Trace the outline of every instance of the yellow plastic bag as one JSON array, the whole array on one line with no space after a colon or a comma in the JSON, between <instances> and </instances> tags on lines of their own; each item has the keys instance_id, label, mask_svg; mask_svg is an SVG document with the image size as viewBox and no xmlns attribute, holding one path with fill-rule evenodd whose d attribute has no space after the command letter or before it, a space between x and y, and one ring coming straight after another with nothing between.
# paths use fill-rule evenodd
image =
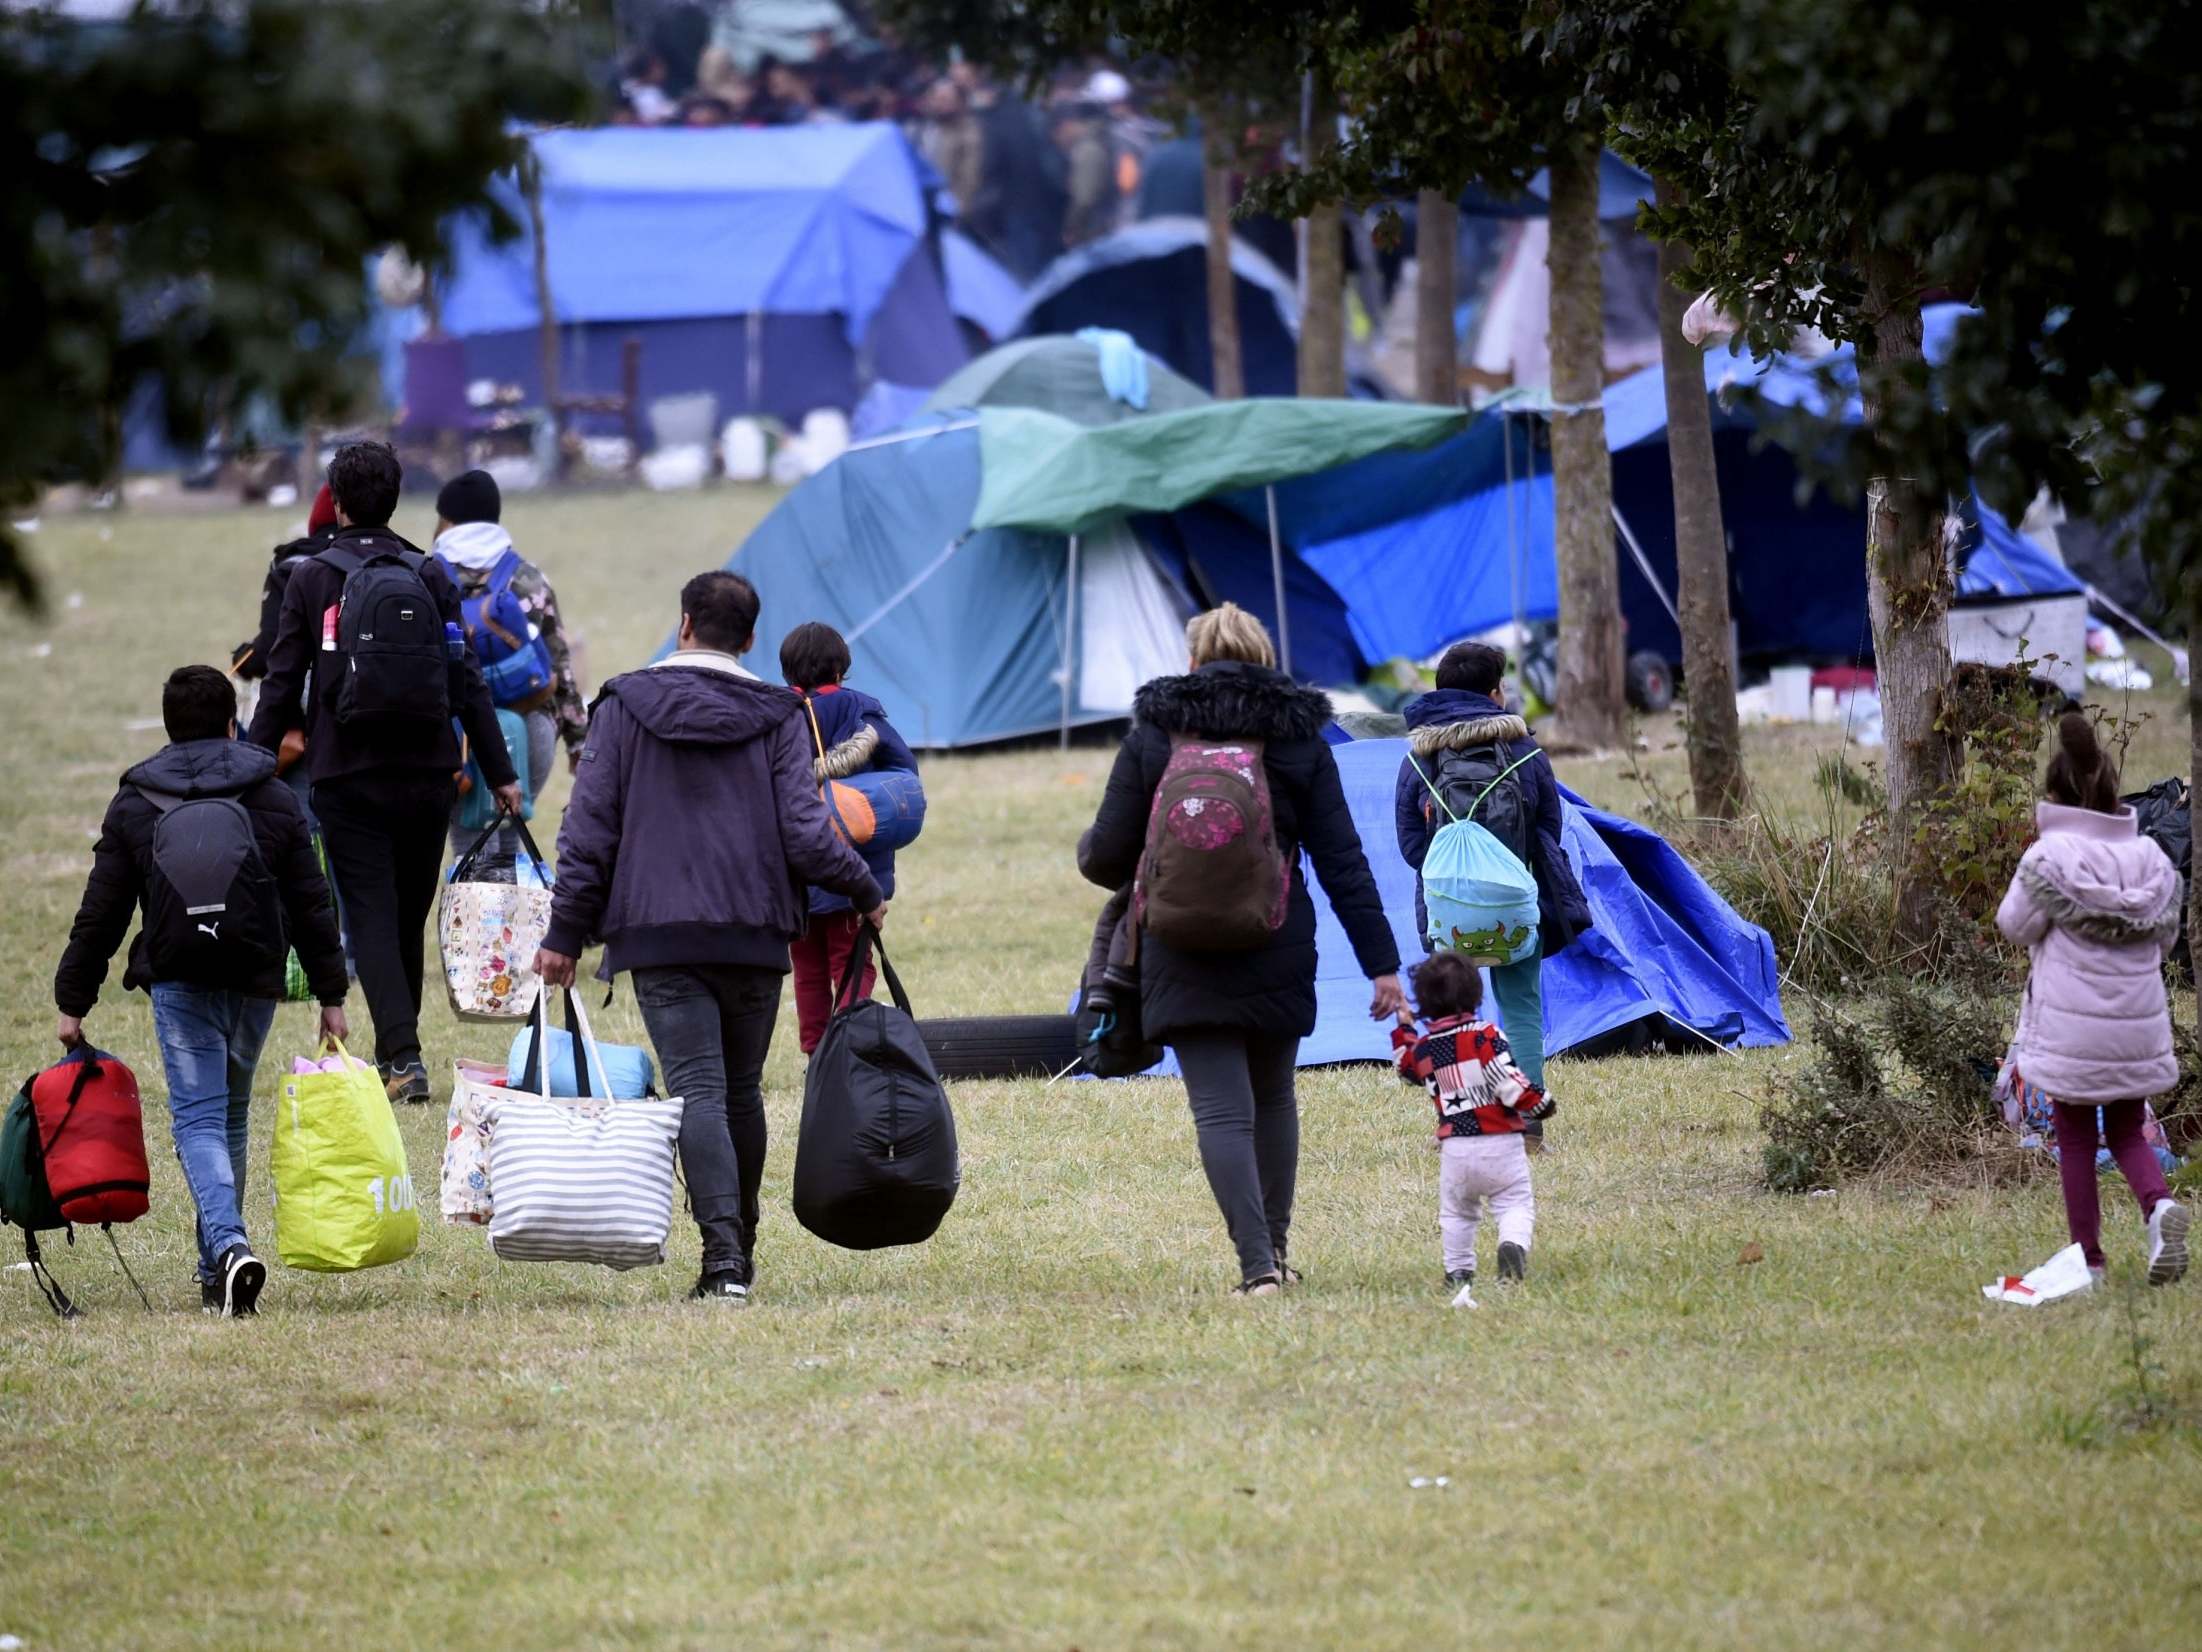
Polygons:
<instances>
[{"instance_id":1,"label":"yellow plastic bag","mask_svg":"<svg viewBox=\"0 0 2202 1652\"><path fill-rule=\"evenodd\" d=\"M351 1059L340 1044L334 1047L344 1069L285 1075L280 1092L270 1165L276 1193L276 1246L279 1259L288 1267L321 1272L348 1272L403 1260L418 1247L419 1223L405 1152L390 1102L375 1069Z\"/></svg>"}]
</instances>

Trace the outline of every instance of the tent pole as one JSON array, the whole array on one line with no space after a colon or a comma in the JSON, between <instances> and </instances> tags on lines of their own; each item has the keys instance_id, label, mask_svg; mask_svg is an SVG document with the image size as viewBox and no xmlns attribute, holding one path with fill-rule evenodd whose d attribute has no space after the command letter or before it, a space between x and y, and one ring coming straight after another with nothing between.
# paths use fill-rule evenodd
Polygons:
<instances>
[{"instance_id":1,"label":"tent pole","mask_svg":"<svg viewBox=\"0 0 2202 1652\"><path fill-rule=\"evenodd\" d=\"M1272 565L1273 587L1277 621L1277 639L1280 668L1288 677L1292 675L1292 655L1278 514L1274 488L1272 483L1265 488Z\"/></svg>"},{"instance_id":2,"label":"tent pole","mask_svg":"<svg viewBox=\"0 0 2202 1652\"><path fill-rule=\"evenodd\" d=\"M1060 749L1068 751L1070 743L1076 653L1080 536L1074 533L1068 537L1065 621L1062 655Z\"/></svg>"},{"instance_id":3,"label":"tent pole","mask_svg":"<svg viewBox=\"0 0 2202 1652\"><path fill-rule=\"evenodd\" d=\"M1646 553L1635 534L1616 504L1612 509L1612 514L1625 545L1659 602L1679 628L1680 623L1677 607L1673 599L1659 581Z\"/></svg>"},{"instance_id":4,"label":"tent pole","mask_svg":"<svg viewBox=\"0 0 2202 1652\"><path fill-rule=\"evenodd\" d=\"M1526 655L1526 639L1523 635L1522 558L1516 512L1517 508L1511 440L1511 411L1501 410L1507 513L1507 553L1512 621L1516 632L1514 646L1518 653Z\"/></svg>"}]
</instances>

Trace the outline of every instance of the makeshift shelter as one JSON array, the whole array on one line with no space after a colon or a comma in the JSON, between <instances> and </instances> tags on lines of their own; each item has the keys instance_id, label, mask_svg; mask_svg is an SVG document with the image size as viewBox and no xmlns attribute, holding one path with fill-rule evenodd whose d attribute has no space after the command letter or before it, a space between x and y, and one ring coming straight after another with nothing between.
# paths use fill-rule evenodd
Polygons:
<instances>
[{"instance_id":1,"label":"makeshift shelter","mask_svg":"<svg viewBox=\"0 0 2202 1652\"><path fill-rule=\"evenodd\" d=\"M1206 299L1206 223L1195 217L1160 217L1145 220L1061 255L1040 274L1027 294L1016 336L1074 332L1089 325L1121 330L1186 378L1206 389L1214 388ZM1246 393L1255 396L1290 396L1296 390L1298 303L1294 281L1242 240L1234 238L1231 251Z\"/></svg>"},{"instance_id":2,"label":"makeshift shelter","mask_svg":"<svg viewBox=\"0 0 2202 1652\"><path fill-rule=\"evenodd\" d=\"M477 217L454 223L452 269L437 295L442 330L463 343L464 377L520 383L531 397L617 388L624 341L639 338L642 399L708 390L723 414L760 411L793 420L820 406L850 410L873 379L930 388L967 359L932 246L921 165L896 126L873 124L772 129L611 129L543 132L528 140L539 189L501 179L498 196L524 232L514 243L491 245Z\"/></svg>"},{"instance_id":3,"label":"makeshift shelter","mask_svg":"<svg viewBox=\"0 0 2202 1652\"><path fill-rule=\"evenodd\" d=\"M832 623L852 646L852 680L879 697L914 746L964 746L1123 718L1141 681L1183 667L1183 621L1197 603L1194 585L1226 563L1234 586L1260 590L1256 611L1274 621L1280 587L1286 595L1279 641L1288 658L1303 629L1319 630L1320 615L1293 600L1295 561L1281 535L1226 551L1208 546L1198 569L1149 538L1149 529L1216 495L1339 466L1384 448L1435 442L1462 425L1463 415L1449 410L1368 403L1268 399L1215 403L1089 428L1043 410L991 406L859 444L789 494L728 562L754 582L763 602L756 652L771 661L785 632L806 619Z\"/></svg>"},{"instance_id":4,"label":"makeshift shelter","mask_svg":"<svg viewBox=\"0 0 2202 1652\"><path fill-rule=\"evenodd\" d=\"M967 234L950 227L940 232L941 257L949 306L958 320L981 336L985 344L997 344L1012 336L1024 305L1024 290L1009 271Z\"/></svg>"},{"instance_id":5,"label":"makeshift shelter","mask_svg":"<svg viewBox=\"0 0 2202 1652\"><path fill-rule=\"evenodd\" d=\"M1647 827L1596 808L1563 787L1563 841L1590 904L1595 926L1543 965L1544 1045L1549 1056L1600 1044L1611 1036L1643 1025L1673 1048L1747 1048L1787 1043L1792 1036L1781 1006L1775 952L1767 932L1742 920L1671 846ZM1398 854L1393 814L1394 785L1408 745L1403 739L1342 742L1334 748L1347 801L1404 960L1424 956L1415 922L1414 874ZM1369 984L1309 867L1317 914L1317 1027L1298 1047L1301 1066L1390 1059L1387 1027L1369 1021ZM1168 1058L1155 1072L1175 1070Z\"/></svg>"}]
</instances>

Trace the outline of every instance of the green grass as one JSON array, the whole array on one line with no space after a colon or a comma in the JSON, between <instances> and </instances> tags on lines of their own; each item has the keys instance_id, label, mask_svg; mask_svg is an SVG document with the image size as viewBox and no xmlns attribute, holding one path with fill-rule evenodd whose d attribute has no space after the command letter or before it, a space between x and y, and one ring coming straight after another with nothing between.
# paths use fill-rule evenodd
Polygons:
<instances>
[{"instance_id":1,"label":"green grass","mask_svg":"<svg viewBox=\"0 0 2202 1652\"><path fill-rule=\"evenodd\" d=\"M1456 1315L1440 1288L1427 1105L1374 1068L1309 1074L1295 1254L1310 1278L1290 1300L1244 1304L1172 1084L960 1086L965 1194L934 1243L863 1257L811 1241L786 1212L800 1069L786 1037L774 1059L759 1302L737 1314L680 1302L697 1254L684 1221L667 1268L628 1275L495 1265L477 1234L432 1227L414 1261L346 1279L276 1271L257 1324L209 1323L191 1311L189 1205L171 1158L156 1150L154 1214L119 1235L160 1310L148 1317L93 1244L57 1258L91 1316L57 1325L18 1273L0 1275L0 1628L35 1647L1415 1646L2122 1647L2175 1644L2202 1602L2194 1551L2202 1434L2124 1430L2128 1316L2116 1295L2032 1312L1983 1305L1978 1284L2063 1242L2054 1187L1780 1200L1755 1192L1754 1090L1785 1053L1556 1066L1557 1151L1536 1163L1542 1217L1529 1287ZM0 690L10 718L0 793L1 935L17 984L0 1005L1 1072L27 1073L52 1056L47 982L113 776L153 744L159 675L247 633L274 513L50 521L34 542L57 605L47 626L0 617ZM1069 861L1109 760L1101 748L933 761L929 833L908 855L890 937L921 1014L1047 1011L1066 995L1095 902ZM647 656L683 575L718 561L766 497L729 494L515 504L511 525L557 581L597 677ZM2137 1304L2166 1392L2202 1402L2202 1301L2191 1286ZM158 1063L143 1002L110 992L90 1025L145 1077L155 1144L164 1137ZM503 1047L496 1030L456 1025L435 997L426 1022L432 1063ZM418 1184L434 1186L441 1110L402 1119ZM2115 1277L2136 1275L2137 1233L2106 1189ZM262 1082L310 1037L306 1009L283 1009ZM1752 736L1761 779L1796 768L1796 734ZM1562 766L1591 795L1626 803L1631 783L1611 766ZM268 1244L262 1118L249 1212ZM627 993L599 1029L639 1035Z\"/></svg>"}]
</instances>

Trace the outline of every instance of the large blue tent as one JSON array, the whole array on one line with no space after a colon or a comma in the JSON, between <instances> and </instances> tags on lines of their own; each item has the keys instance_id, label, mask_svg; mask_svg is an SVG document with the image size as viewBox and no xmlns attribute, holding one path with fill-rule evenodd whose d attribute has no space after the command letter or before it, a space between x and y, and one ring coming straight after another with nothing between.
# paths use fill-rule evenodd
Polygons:
<instances>
[{"instance_id":1,"label":"large blue tent","mask_svg":"<svg viewBox=\"0 0 2202 1652\"><path fill-rule=\"evenodd\" d=\"M562 390L618 390L623 341L639 337L644 398L701 390L715 392L722 412L759 411L794 419L817 407L852 408L872 380L929 388L967 359L931 238L923 167L896 126L881 124L775 129L611 129L545 132L529 139L539 178L547 277L557 324ZM540 390L541 317L531 232L493 246L479 218L462 218L452 229L452 269L439 294L443 330L464 341L466 373ZM530 213L518 186L508 178L496 186L511 217L526 227ZM1000 317L997 293L973 301Z\"/></svg>"}]
</instances>

